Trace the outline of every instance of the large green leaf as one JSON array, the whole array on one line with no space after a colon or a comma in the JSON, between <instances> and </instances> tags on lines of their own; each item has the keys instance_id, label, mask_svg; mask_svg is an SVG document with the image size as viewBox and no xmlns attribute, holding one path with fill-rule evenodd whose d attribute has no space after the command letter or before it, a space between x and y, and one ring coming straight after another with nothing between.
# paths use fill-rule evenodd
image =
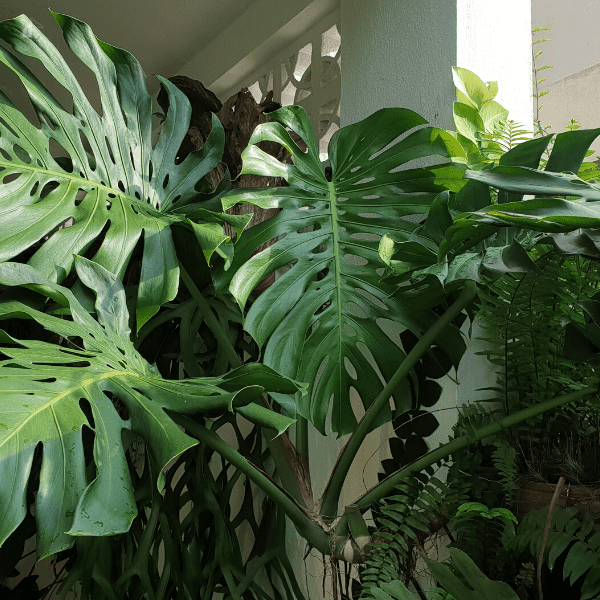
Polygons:
<instances>
[{"instance_id":1,"label":"large green leaf","mask_svg":"<svg viewBox=\"0 0 600 600\"><path fill-rule=\"evenodd\" d=\"M0 37L13 52L0 45L0 60L19 76L25 87L42 126L34 127L0 91L0 215L4 222L0 236L0 260L10 260L39 242L44 242L28 262L54 281L61 281L72 268L74 254L83 254L95 240L105 236L93 260L122 277L138 240L143 235L143 258L138 291L137 316L138 328L157 312L162 303L174 299L178 288L179 269L172 237L172 226L179 223L193 224L185 217L198 209L202 200L208 198L203 178L221 159L225 137L218 119L213 116L213 129L203 149L191 153L181 164L175 164L179 147L188 129L191 111L188 99L169 81L160 79L169 94L170 108L154 148L152 141L152 100L146 89L146 77L136 59L127 52L97 40L86 23L54 13L68 47L95 73L101 98L102 115L95 110L60 53L26 16L0 22ZM67 111L14 53L38 59L58 83L71 93L74 111ZM214 219L196 215L195 234L208 256L228 239ZM70 226L54 230L72 219Z\"/></svg>"},{"instance_id":2,"label":"large green leaf","mask_svg":"<svg viewBox=\"0 0 600 600\"><path fill-rule=\"evenodd\" d=\"M278 121L259 125L243 155L243 173L286 178L290 187L232 191L222 199L225 209L241 202L281 210L273 218L247 231L237 245L231 268L216 283L221 289L227 286L243 308L252 290L266 276L281 268L286 271L251 304L244 327L264 349L264 363L285 375L299 381L312 382L310 394L298 400L298 411L323 432L330 413L332 430L340 434L350 433L357 423L350 401L351 388L356 390L367 408L405 357L397 335L386 330L386 321L421 334L431 323L435 316L427 311L409 310L392 295L394 288L380 281L378 243L383 234L393 232L398 239L407 239L418 224L410 216L427 213L434 198L446 186L458 190L462 185L462 167L448 164L426 168L410 168L410 160L449 156L440 130L424 126L425 119L407 109L383 109L359 123L337 131L328 146L333 178L327 181L309 119L301 107L284 107L269 116ZM294 165L283 164L263 152L257 144L266 140L279 142L292 154ZM457 331L449 329L439 342L456 363L464 345ZM396 410L401 412L411 405L407 382L394 395ZM306 143L307 151L303 152L284 128L288 127ZM259 245L273 241L271 246L252 256Z\"/></svg>"},{"instance_id":3,"label":"large green leaf","mask_svg":"<svg viewBox=\"0 0 600 600\"><path fill-rule=\"evenodd\" d=\"M265 390L293 393L300 387L262 365L246 365L220 378L202 378L174 381L162 379L156 368L145 361L131 343L124 289L118 279L98 264L79 258L75 265L81 281L95 292L97 321L88 314L70 291L46 279L30 266L16 263L0 263L0 284L6 286L25 286L69 307L73 321L43 313L22 303L11 301L0 304L0 319L31 318L69 343L58 345L35 340L18 340L0 331L3 359L0 365L0 543L4 542L24 518L26 510L26 492L35 449L42 443L42 465L35 509L38 531L38 555L42 557L72 546L73 536L106 535L127 531L137 512L121 435L126 428L144 440L158 476L170 461L197 442L183 433L166 412L212 415L246 407L261 423L280 430L293 422L256 405L247 406ZM82 431L84 426L94 431L95 476L91 482L86 477ZM118 398L127 413L121 417L112 403Z\"/></svg>"}]
</instances>

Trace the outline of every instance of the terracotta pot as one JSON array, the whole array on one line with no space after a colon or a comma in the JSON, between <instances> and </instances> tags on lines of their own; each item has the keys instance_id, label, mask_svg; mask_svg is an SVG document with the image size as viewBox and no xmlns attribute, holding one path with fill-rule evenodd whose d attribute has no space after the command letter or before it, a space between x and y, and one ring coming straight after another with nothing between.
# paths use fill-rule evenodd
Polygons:
<instances>
[{"instance_id":1,"label":"terracotta pot","mask_svg":"<svg viewBox=\"0 0 600 600\"><path fill-rule=\"evenodd\" d=\"M556 484L542 483L524 483L516 493L513 503L512 510L519 519L523 518L530 510L549 506L556 487ZM558 506L564 507L569 506L577 506L582 516L589 512L595 519L600 519L600 489L596 487L591 487L580 485L572 485L566 484L559 497Z\"/></svg>"}]
</instances>

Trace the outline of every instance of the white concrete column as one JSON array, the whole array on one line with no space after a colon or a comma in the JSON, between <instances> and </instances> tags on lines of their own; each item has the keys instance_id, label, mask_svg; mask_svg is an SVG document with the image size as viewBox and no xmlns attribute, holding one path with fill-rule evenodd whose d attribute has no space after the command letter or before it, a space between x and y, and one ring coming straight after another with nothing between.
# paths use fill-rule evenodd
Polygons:
<instances>
[{"instance_id":1,"label":"white concrete column","mask_svg":"<svg viewBox=\"0 0 600 600\"><path fill-rule=\"evenodd\" d=\"M341 0L343 50L342 61L342 126L358 121L382 107L407 107L423 115L432 125L453 128L452 103L455 99L451 67L458 66L472 70L485 80L498 81L500 91L498 99L510 112L510 117L528 126L531 122L531 0L406 0L372 0L366 4L363 0Z\"/></svg>"}]
</instances>

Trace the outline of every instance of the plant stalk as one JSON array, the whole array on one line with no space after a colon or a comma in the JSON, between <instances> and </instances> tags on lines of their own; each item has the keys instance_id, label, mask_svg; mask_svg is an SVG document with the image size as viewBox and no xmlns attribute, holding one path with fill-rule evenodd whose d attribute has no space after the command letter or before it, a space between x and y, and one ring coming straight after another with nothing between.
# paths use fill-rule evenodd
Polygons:
<instances>
[{"instance_id":1,"label":"plant stalk","mask_svg":"<svg viewBox=\"0 0 600 600\"><path fill-rule=\"evenodd\" d=\"M180 262L179 269L180 267L181 276L188 290L191 294L201 312L208 326L216 338L220 346L225 353L231 366L235 368L242 366L243 363L212 310L209 304L198 289L189 275Z\"/></svg>"},{"instance_id":2,"label":"plant stalk","mask_svg":"<svg viewBox=\"0 0 600 600\"><path fill-rule=\"evenodd\" d=\"M273 440L265 436L276 466L277 472L285 489L299 502L307 508L312 509L314 505L310 476L308 465L307 431L298 438L306 441L306 459L301 455L292 444L286 431ZM236 368L243 365L243 363L208 303L196 286L184 267L180 264L181 276L202 314L204 319L222 347L232 367ZM267 408L272 409L263 393L262 404Z\"/></svg>"},{"instance_id":3,"label":"plant stalk","mask_svg":"<svg viewBox=\"0 0 600 600\"><path fill-rule=\"evenodd\" d=\"M337 513L340 494L350 468L353 461L365 438L371 430L380 412L386 405L399 384L430 348L438 336L464 308L470 304L476 293L476 285L474 281L467 281L463 290L457 299L450 307L430 328L420 339L402 363L379 395L368 409L355 430L341 451L321 500L322 504L321 513L325 518L333 518Z\"/></svg>"},{"instance_id":4,"label":"plant stalk","mask_svg":"<svg viewBox=\"0 0 600 600\"><path fill-rule=\"evenodd\" d=\"M306 510L286 491L278 486L269 475L262 471L220 438L217 434L189 418L179 415L173 415L172 418L191 433L191 434L211 448L239 470L271 499L278 504L294 524L301 536L320 552L329 554L329 547L330 539L328 534L311 518Z\"/></svg>"},{"instance_id":5,"label":"plant stalk","mask_svg":"<svg viewBox=\"0 0 600 600\"><path fill-rule=\"evenodd\" d=\"M307 419L297 414L296 417L296 448L299 455L308 463L309 459L308 425Z\"/></svg>"},{"instance_id":6,"label":"plant stalk","mask_svg":"<svg viewBox=\"0 0 600 600\"><path fill-rule=\"evenodd\" d=\"M578 401L598 393L598 387L587 387L532 406L499 420L443 445L409 464L392 474L372 488L354 503L363 512L393 493L395 488L403 479L423 470L472 444L531 418L572 402ZM347 518L344 514L336 525L336 533L345 531L348 527Z\"/></svg>"}]
</instances>

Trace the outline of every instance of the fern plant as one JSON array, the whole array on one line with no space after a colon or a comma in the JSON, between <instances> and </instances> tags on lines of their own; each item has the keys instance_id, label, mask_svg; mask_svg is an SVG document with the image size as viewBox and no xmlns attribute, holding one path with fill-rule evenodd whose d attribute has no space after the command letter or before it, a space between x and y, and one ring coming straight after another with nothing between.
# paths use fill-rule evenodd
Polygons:
<instances>
[{"instance_id":1,"label":"fern plant","mask_svg":"<svg viewBox=\"0 0 600 600\"><path fill-rule=\"evenodd\" d=\"M564 323L568 320L579 323L584 321L583 309L577 303L594 295L600 282L600 272L595 262L561 256L554 251L537 251L536 264L539 270L535 275L516 276L509 274L500 279L481 294L482 306L480 313L488 348L483 352L498 369L496 386L487 389L499 408L499 414L509 414L524 407L553 397L567 389L577 389L584 385L586 379L593 376L593 366L576 363L563 357L562 353L565 337ZM593 418L596 410L582 405L577 411L571 407L558 411L550 418L537 419L521 425L496 442L494 461L510 493L515 489L516 461L520 475L536 470L542 478L556 472L556 464L547 459L553 454L562 453L564 458L568 445L580 438L581 425ZM596 480L596 472L588 474L588 480Z\"/></svg>"},{"instance_id":2,"label":"fern plant","mask_svg":"<svg viewBox=\"0 0 600 600\"><path fill-rule=\"evenodd\" d=\"M486 575L495 580L501 580L508 557L506 549L515 534L514 526L517 524L517 520L510 510L503 508L489 508L480 502L467 502L458 507L456 514L450 524L456 540L452 545L464 551Z\"/></svg>"},{"instance_id":3,"label":"fern plant","mask_svg":"<svg viewBox=\"0 0 600 600\"><path fill-rule=\"evenodd\" d=\"M582 582L581 599L586 600L597 597L600 592L600 533L597 529L593 518L589 512L581 520L578 507L556 507L553 516L543 555L544 562L551 572L559 560L563 558L562 578L569 581L571 585ZM548 511L548 507L530 511L519 525L516 536L510 545L510 549L518 556L530 556L537 560L543 540Z\"/></svg>"}]
</instances>

